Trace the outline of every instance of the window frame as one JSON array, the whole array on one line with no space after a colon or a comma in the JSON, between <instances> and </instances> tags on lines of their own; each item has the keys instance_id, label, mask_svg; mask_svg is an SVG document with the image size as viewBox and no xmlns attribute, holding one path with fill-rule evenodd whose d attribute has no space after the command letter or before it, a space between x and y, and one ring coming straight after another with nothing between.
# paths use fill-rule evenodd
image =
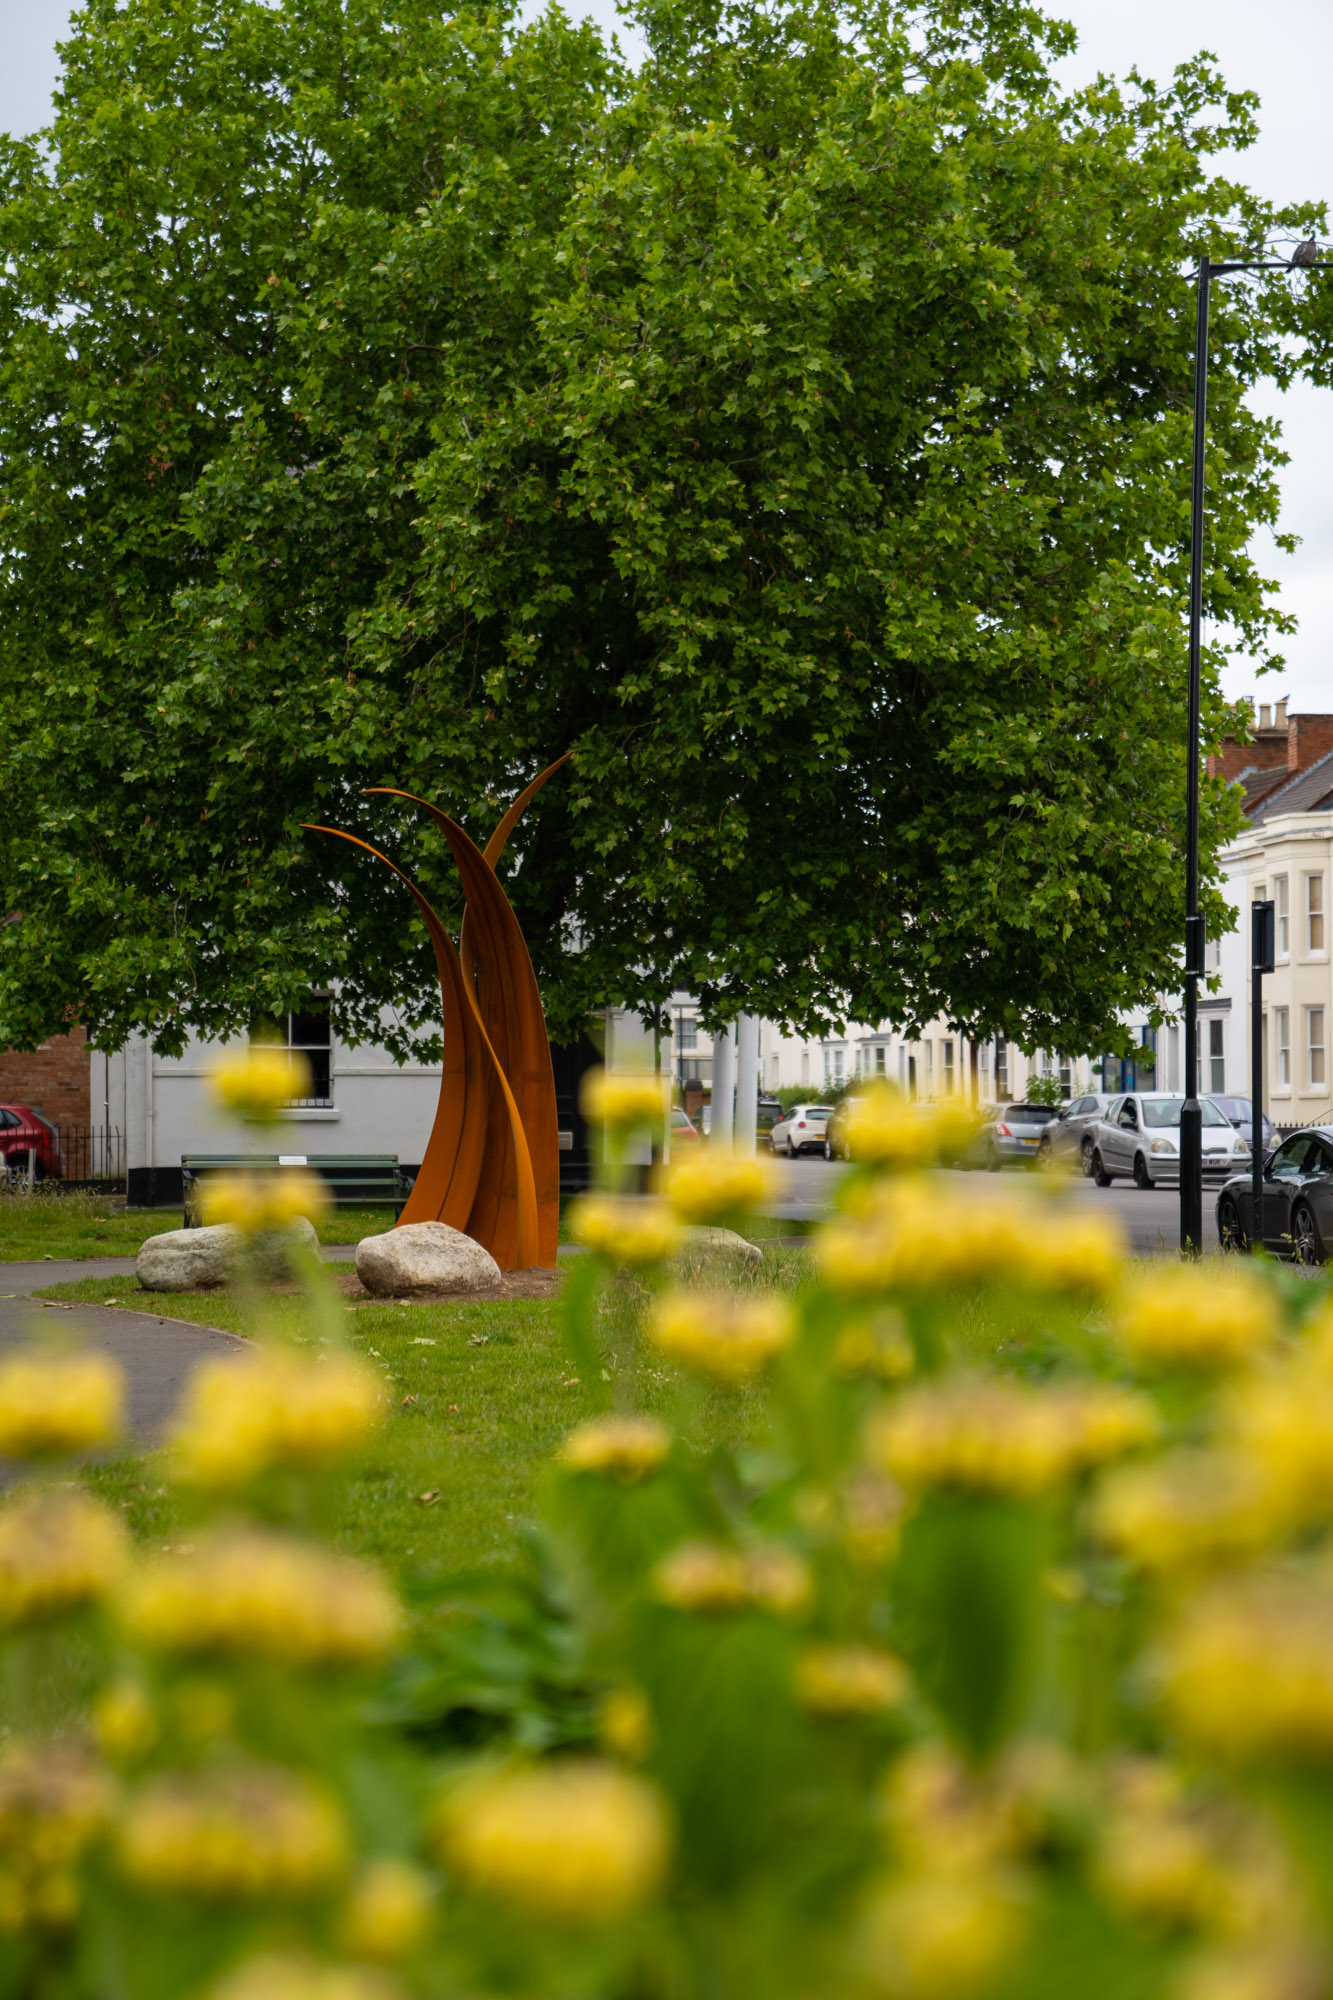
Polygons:
<instances>
[{"instance_id":1,"label":"window frame","mask_svg":"<svg viewBox=\"0 0 1333 2000\"><path fill-rule=\"evenodd\" d=\"M1286 1006L1274 1006L1271 1010L1273 1022L1273 1087L1275 1091L1290 1096L1291 1088L1290 1042L1290 1009Z\"/></svg>"},{"instance_id":2,"label":"window frame","mask_svg":"<svg viewBox=\"0 0 1333 2000\"><path fill-rule=\"evenodd\" d=\"M1305 1063L1307 1092L1325 1094L1327 1090L1327 1020L1325 1007L1322 1003L1305 1007ZM1316 1018L1318 1022L1319 1041L1314 1040Z\"/></svg>"},{"instance_id":3,"label":"window frame","mask_svg":"<svg viewBox=\"0 0 1333 2000\"><path fill-rule=\"evenodd\" d=\"M1324 870L1319 869L1302 872L1302 915L1305 957L1312 959L1322 959L1327 957L1326 907ZM1313 907L1312 894L1318 884L1318 909ZM1313 939L1316 924L1318 928L1318 943Z\"/></svg>"},{"instance_id":4,"label":"window frame","mask_svg":"<svg viewBox=\"0 0 1333 2000\"><path fill-rule=\"evenodd\" d=\"M1290 942L1289 877L1286 873L1274 876L1272 885L1275 910L1275 958L1279 960L1290 959Z\"/></svg>"},{"instance_id":5,"label":"window frame","mask_svg":"<svg viewBox=\"0 0 1333 2000\"><path fill-rule=\"evenodd\" d=\"M1207 1016L1208 1040L1209 1045L1206 1059L1208 1064L1209 1082L1208 1095L1226 1094L1225 1070L1225 1021L1222 1015Z\"/></svg>"}]
</instances>

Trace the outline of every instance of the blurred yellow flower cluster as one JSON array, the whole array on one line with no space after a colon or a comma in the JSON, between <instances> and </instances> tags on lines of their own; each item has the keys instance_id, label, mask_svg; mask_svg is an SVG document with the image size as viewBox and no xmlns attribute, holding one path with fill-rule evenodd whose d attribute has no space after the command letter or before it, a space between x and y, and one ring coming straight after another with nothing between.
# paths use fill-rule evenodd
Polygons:
<instances>
[{"instance_id":1,"label":"blurred yellow flower cluster","mask_svg":"<svg viewBox=\"0 0 1333 2000\"><path fill-rule=\"evenodd\" d=\"M578 1426L565 1440L556 1456L568 1470L602 1474L626 1484L634 1484L662 1465L669 1454L672 1436L663 1424L649 1417L631 1414L611 1415L591 1419Z\"/></svg>"},{"instance_id":2,"label":"blurred yellow flower cluster","mask_svg":"<svg viewBox=\"0 0 1333 2000\"><path fill-rule=\"evenodd\" d=\"M724 1383L736 1386L755 1379L778 1353L790 1344L796 1331L796 1313L790 1300L780 1293L754 1294L681 1288L664 1296L653 1308L646 1330L649 1341L665 1357Z\"/></svg>"},{"instance_id":3,"label":"blurred yellow flower cluster","mask_svg":"<svg viewBox=\"0 0 1333 2000\"><path fill-rule=\"evenodd\" d=\"M683 1241L682 1231L670 1209L662 1201L595 1195L584 1197L574 1205L571 1218L574 1237L588 1249L616 1263L632 1268L651 1265L672 1256Z\"/></svg>"},{"instance_id":4,"label":"blurred yellow flower cluster","mask_svg":"<svg viewBox=\"0 0 1333 2000\"><path fill-rule=\"evenodd\" d=\"M806 1647L797 1658L796 1687L799 1702L812 1713L829 1718L872 1715L900 1708L910 1690L910 1679L902 1663L893 1655L867 1646L822 1644Z\"/></svg>"},{"instance_id":5,"label":"blurred yellow flower cluster","mask_svg":"<svg viewBox=\"0 0 1333 2000\"><path fill-rule=\"evenodd\" d=\"M1165 1701L1173 1721L1187 1739L1226 1760L1333 1759L1333 1584L1328 1579L1242 1573L1197 1593L1185 1603L1163 1643L1158 1670Z\"/></svg>"},{"instance_id":6,"label":"blurred yellow flower cluster","mask_svg":"<svg viewBox=\"0 0 1333 2000\"><path fill-rule=\"evenodd\" d=\"M0 1455L23 1458L80 1452L108 1444L121 1434L124 1419L122 1370L110 1357L94 1353L44 1353L38 1351L11 1355L0 1362Z\"/></svg>"},{"instance_id":7,"label":"blurred yellow flower cluster","mask_svg":"<svg viewBox=\"0 0 1333 2000\"><path fill-rule=\"evenodd\" d=\"M286 1899L326 1889L344 1874L348 1857L348 1835L343 1816L330 1796L310 1781L278 1767L233 1765L214 1771L149 1779L129 1797L117 1828L118 1861L127 1878L142 1888L206 1898Z\"/></svg>"},{"instance_id":8,"label":"blurred yellow flower cluster","mask_svg":"<svg viewBox=\"0 0 1333 2000\"><path fill-rule=\"evenodd\" d=\"M658 1793L645 1781L611 1764L573 1758L531 1767L502 1768L473 1777L444 1796L436 1822L440 1856L452 1873L471 1889L553 1919L580 1924L606 1922L627 1913L656 1891L664 1875L670 1846L667 1819Z\"/></svg>"},{"instance_id":9,"label":"blurred yellow flower cluster","mask_svg":"<svg viewBox=\"0 0 1333 2000\"><path fill-rule=\"evenodd\" d=\"M113 1797L106 1777L75 1745L10 1741L0 1751L0 1932L12 1934L32 1928L64 1927L73 1921L79 1909L78 1863L85 1849L109 1821Z\"/></svg>"},{"instance_id":10,"label":"blurred yellow flower cluster","mask_svg":"<svg viewBox=\"0 0 1333 2000\"><path fill-rule=\"evenodd\" d=\"M881 1180L851 1192L847 1211L823 1228L816 1246L821 1271L834 1287L852 1294L890 1290L925 1291L980 1283L1015 1284L1034 1289L1096 1295L1108 1289L1118 1275L1123 1242L1110 1217L1067 1214L1055 1228L1035 1228L1032 1205L1003 1192L962 1200L942 1178L916 1174Z\"/></svg>"},{"instance_id":11,"label":"blurred yellow flower cluster","mask_svg":"<svg viewBox=\"0 0 1333 2000\"><path fill-rule=\"evenodd\" d=\"M977 1133L976 1111L959 1097L933 1103L909 1100L888 1084L873 1083L848 1097L843 1115L843 1134L850 1157L855 1161L896 1169L918 1169L958 1154Z\"/></svg>"},{"instance_id":12,"label":"blurred yellow flower cluster","mask_svg":"<svg viewBox=\"0 0 1333 2000\"><path fill-rule=\"evenodd\" d=\"M1042 1391L1027 1389L996 1376L962 1376L925 1384L884 1405L871 1420L867 1445L872 1460L908 1490L948 1487L981 1492L1027 1496L1045 1493L1087 1468L1149 1442L1156 1435L1157 1419L1151 1404L1131 1393L1092 1385Z\"/></svg>"},{"instance_id":13,"label":"blurred yellow flower cluster","mask_svg":"<svg viewBox=\"0 0 1333 2000\"><path fill-rule=\"evenodd\" d=\"M375 1857L362 1868L348 1889L342 1924L342 1944L347 1951L372 1959L394 1960L416 1950L425 1939L432 1921L434 1905L433 1883L420 1866L398 1855Z\"/></svg>"},{"instance_id":14,"label":"blurred yellow flower cluster","mask_svg":"<svg viewBox=\"0 0 1333 2000\"><path fill-rule=\"evenodd\" d=\"M1300 1922L1298 1887L1267 1824L1217 1800L1191 1797L1176 1772L1150 1760L1134 1760L1115 1773L1110 1801L1100 1817L1095 1862L1098 1883L1110 1902L1135 1919L1171 1931L1183 1929L1251 1939Z\"/></svg>"},{"instance_id":15,"label":"blurred yellow flower cluster","mask_svg":"<svg viewBox=\"0 0 1333 2000\"><path fill-rule=\"evenodd\" d=\"M384 1969L371 1965L326 1963L307 1955L269 1953L245 1960L229 1972L209 1990L208 2000L400 2000L401 1988Z\"/></svg>"},{"instance_id":16,"label":"blurred yellow flower cluster","mask_svg":"<svg viewBox=\"0 0 1333 2000\"><path fill-rule=\"evenodd\" d=\"M1256 1358L1274 1339L1282 1316L1274 1287L1259 1272L1239 1264L1219 1273L1189 1265L1167 1265L1126 1285L1117 1301L1113 1323L1127 1351L1140 1365L1181 1368L1225 1369Z\"/></svg>"},{"instance_id":17,"label":"blurred yellow flower cluster","mask_svg":"<svg viewBox=\"0 0 1333 2000\"><path fill-rule=\"evenodd\" d=\"M777 1178L774 1162L756 1155L751 1157L710 1147L681 1154L673 1158L662 1178L663 1191L674 1212L686 1223L707 1226L757 1210L777 1192Z\"/></svg>"},{"instance_id":18,"label":"blurred yellow flower cluster","mask_svg":"<svg viewBox=\"0 0 1333 2000\"><path fill-rule=\"evenodd\" d=\"M130 1558L128 1536L120 1519L100 1503L79 1491L43 1490L0 1508L0 1627L48 1619L100 1601L115 1590Z\"/></svg>"},{"instance_id":19,"label":"blurred yellow flower cluster","mask_svg":"<svg viewBox=\"0 0 1333 2000\"><path fill-rule=\"evenodd\" d=\"M1195 1449L1118 1469L1105 1480L1095 1502L1094 1523L1105 1542L1143 1569L1165 1575L1177 1575L1251 1558L1282 1532L1288 1519L1271 1482L1251 1463L1235 1452Z\"/></svg>"},{"instance_id":20,"label":"blurred yellow flower cluster","mask_svg":"<svg viewBox=\"0 0 1333 2000\"><path fill-rule=\"evenodd\" d=\"M915 1354L901 1314L893 1307L885 1306L858 1315L846 1322L838 1336L833 1355L834 1366L839 1372L849 1375L865 1374L890 1382L901 1380L911 1373L915 1365Z\"/></svg>"},{"instance_id":21,"label":"blurred yellow flower cluster","mask_svg":"<svg viewBox=\"0 0 1333 2000\"><path fill-rule=\"evenodd\" d=\"M320 1176L299 1168L287 1167L263 1171L232 1171L210 1175L204 1182L199 1202L203 1220L210 1225L228 1225L248 1236L283 1231L299 1218L314 1222L328 1208L328 1188Z\"/></svg>"},{"instance_id":22,"label":"blurred yellow flower cluster","mask_svg":"<svg viewBox=\"0 0 1333 2000\"><path fill-rule=\"evenodd\" d=\"M170 1437L172 1474L184 1484L213 1489L240 1486L275 1466L317 1470L341 1463L365 1445L381 1420L384 1404L383 1384L372 1368L352 1357L335 1353L311 1362L275 1347L246 1356L202 1361L190 1376L180 1416Z\"/></svg>"},{"instance_id":23,"label":"blurred yellow flower cluster","mask_svg":"<svg viewBox=\"0 0 1333 2000\"><path fill-rule=\"evenodd\" d=\"M310 1069L304 1057L278 1046L257 1042L244 1051L225 1056L213 1073L213 1092L220 1106L230 1114L256 1124L272 1124L290 1102L308 1097L310 1090Z\"/></svg>"},{"instance_id":24,"label":"blurred yellow flower cluster","mask_svg":"<svg viewBox=\"0 0 1333 2000\"><path fill-rule=\"evenodd\" d=\"M580 1093L580 1104L584 1117L591 1122L628 1130L644 1127L658 1129L665 1124L670 1087L668 1078L645 1071L614 1071L606 1069L590 1069L583 1077Z\"/></svg>"},{"instance_id":25,"label":"blurred yellow flower cluster","mask_svg":"<svg viewBox=\"0 0 1333 2000\"><path fill-rule=\"evenodd\" d=\"M808 1565L785 1545L771 1541L742 1550L698 1539L677 1545L656 1566L653 1578L657 1599L675 1609L691 1612L724 1613L756 1607L788 1618L803 1613L811 1598L812 1580Z\"/></svg>"},{"instance_id":26,"label":"blurred yellow flower cluster","mask_svg":"<svg viewBox=\"0 0 1333 2000\"><path fill-rule=\"evenodd\" d=\"M221 1652L273 1659L304 1667L366 1665L386 1657L400 1635L400 1611L384 1579L368 1566L267 1530L229 1527L215 1531L189 1554L159 1556L138 1567L121 1596L121 1618L128 1632L151 1649L179 1653Z\"/></svg>"}]
</instances>

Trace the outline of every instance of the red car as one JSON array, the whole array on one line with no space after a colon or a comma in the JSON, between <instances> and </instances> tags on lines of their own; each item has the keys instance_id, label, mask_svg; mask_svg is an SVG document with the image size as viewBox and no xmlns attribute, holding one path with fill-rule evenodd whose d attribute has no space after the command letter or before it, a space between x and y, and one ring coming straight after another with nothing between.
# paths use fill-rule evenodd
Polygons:
<instances>
[{"instance_id":1,"label":"red car","mask_svg":"<svg viewBox=\"0 0 1333 2000\"><path fill-rule=\"evenodd\" d=\"M35 1154L35 1173L38 1178L60 1178L64 1170L58 1131L48 1120L30 1106L18 1104L0 1104L0 1170L27 1174L29 1152Z\"/></svg>"}]
</instances>

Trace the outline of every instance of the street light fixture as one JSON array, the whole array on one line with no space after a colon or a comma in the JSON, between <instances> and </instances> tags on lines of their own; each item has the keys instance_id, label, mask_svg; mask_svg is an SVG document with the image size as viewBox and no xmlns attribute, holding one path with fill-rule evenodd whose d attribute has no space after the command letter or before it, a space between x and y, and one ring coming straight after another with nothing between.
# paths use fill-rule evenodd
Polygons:
<instances>
[{"instance_id":1,"label":"street light fixture","mask_svg":"<svg viewBox=\"0 0 1333 2000\"><path fill-rule=\"evenodd\" d=\"M1204 922L1199 910L1199 790L1201 673L1202 573L1209 298L1212 279L1241 271L1333 269L1333 262L1319 259L1317 238L1301 242L1290 259L1214 262L1206 255L1199 261L1198 278L1194 398L1190 573L1186 865L1186 924L1184 984L1186 1095L1181 1114L1180 1195L1180 1242L1183 1255L1200 1256L1203 1242L1202 1154L1202 1112L1198 1097L1198 980L1204 976Z\"/></svg>"}]
</instances>

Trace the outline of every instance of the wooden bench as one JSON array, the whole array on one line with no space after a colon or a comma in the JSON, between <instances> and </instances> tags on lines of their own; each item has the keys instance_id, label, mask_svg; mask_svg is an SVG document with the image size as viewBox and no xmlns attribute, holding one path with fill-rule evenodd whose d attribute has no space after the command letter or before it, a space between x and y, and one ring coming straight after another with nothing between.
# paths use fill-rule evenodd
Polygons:
<instances>
[{"instance_id":1,"label":"wooden bench","mask_svg":"<svg viewBox=\"0 0 1333 2000\"><path fill-rule=\"evenodd\" d=\"M320 1175L333 1205L394 1207L396 1221L410 1192L411 1182L400 1166L396 1155L193 1155L181 1157L185 1228L200 1225L199 1200L201 1185L211 1174L222 1172L280 1173L286 1168L301 1168Z\"/></svg>"}]
</instances>

